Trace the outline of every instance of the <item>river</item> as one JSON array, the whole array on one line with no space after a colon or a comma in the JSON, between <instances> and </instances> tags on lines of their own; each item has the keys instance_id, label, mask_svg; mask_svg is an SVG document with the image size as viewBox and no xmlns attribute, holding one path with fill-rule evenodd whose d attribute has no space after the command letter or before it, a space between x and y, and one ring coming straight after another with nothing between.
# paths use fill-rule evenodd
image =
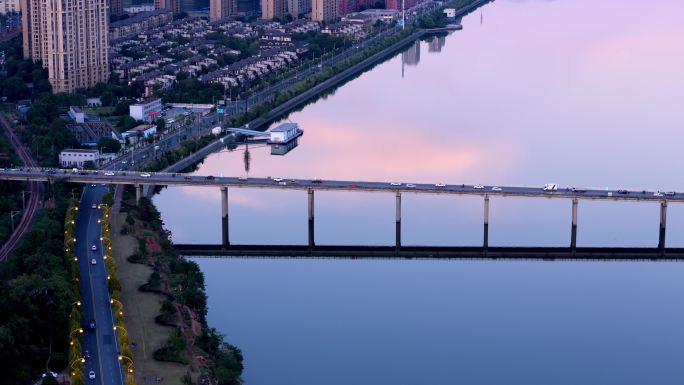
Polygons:
<instances>
[{"instance_id":1,"label":"river","mask_svg":"<svg viewBox=\"0 0 684 385\"><path fill-rule=\"evenodd\" d=\"M298 147L285 156L272 156L266 147L250 146L248 168L243 147L209 156L196 173L211 174L391 181L539 185L551 182L564 186L684 190L679 174L684 162L680 149L684 133L684 4L675 0L645 2L603 1L497 1L463 19L464 30L414 46L287 118L306 130ZM380 384L607 384L678 384L683 381L684 265L679 263L330 260L197 259L206 277L209 300L209 321L245 352L245 383L257 385ZM394 240L394 199L393 195L319 192L316 196L316 240L318 244L392 244ZM230 193L231 242L238 243L306 243L306 193L232 189ZM482 243L482 199L403 195L402 244L477 245ZM566 246L570 236L570 202L492 198L489 245ZM578 246L656 246L658 233L658 205L580 201ZM178 243L220 243L220 192L201 188L165 188L154 200ZM671 205L668 212L667 246L684 247L684 207Z\"/></svg>"}]
</instances>

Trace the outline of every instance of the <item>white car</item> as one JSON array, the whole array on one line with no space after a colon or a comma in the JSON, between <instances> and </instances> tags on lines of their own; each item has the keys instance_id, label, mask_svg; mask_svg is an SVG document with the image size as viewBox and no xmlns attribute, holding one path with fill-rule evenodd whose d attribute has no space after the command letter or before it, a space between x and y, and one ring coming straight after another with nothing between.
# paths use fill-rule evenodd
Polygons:
<instances>
[{"instance_id":1,"label":"white car","mask_svg":"<svg viewBox=\"0 0 684 385\"><path fill-rule=\"evenodd\" d=\"M90 380L94 380L96 378L95 373L95 372L91 370L88 375L88 377Z\"/></svg>"},{"instance_id":2,"label":"white car","mask_svg":"<svg viewBox=\"0 0 684 385\"><path fill-rule=\"evenodd\" d=\"M96 251L97 250L97 246L96 245L92 245L91 248L92 251Z\"/></svg>"},{"instance_id":3,"label":"white car","mask_svg":"<svg viewBox=\"0 0 684 385\"><path fill-rule=\"evenodd\" d=\"M492 191L501 191L503 190L499 187L494 186L493 188L492 186Z\"/></svg>"},{"instance_id":4,"label":"white car","mask_svg":"<svg viewBox=\"0 0 684 385\"><path fill-rule=\"evenodd\" d=\"M484 189L484 186L482 185L476 184L478 185L474 185L473 188L476 189Z\"/></svg>"},{"instance_id":5,"label":"white car","mask_svg":"<svg viewBox=\"0 0 684 385\"><path fill-rule=\"evenodd\" d=\"M151 177L151 174L147 173L143 173L139 175L142 177L146 177L145 178Z\"/></svg>"},{"instance_id":6,"label":"white car","mask_svg":"<svg viewBox=\"0 0 684 385\"><path fill-rule=\"evenodd\" d=\"M273 178L273 181L277 182L281 182L284 180L281 178Z\"/></svg>"},{"instance_id":7,"label":"white car","mask_svg":"<svg viewBox=\"0 0 684 385\"><path fill-rule=\"evenodd\" d=\"M92 204L91 208L93 209L97 209L97 204Z\"/></svg>"},{"instance_id":8,"label":"white car","mask_svg":"<svg viewBox=\"0 0 684 385\"><path fill-rule=\"evenodd\" d=\"M436 186L434 187L442 188L446 187L446 184L442 183L438 183L434 185Z\"/></svg>"},{"instance_id":9,"label":"white car","mask_svg":"<svg viewBox=\"0 0 684 385\"><path fill-rule=\"evenodd\" d=\"M96 259L94 258L92 258L91 261L91 265L96 265L97 263Z\"/></svg>"},{"instance_id":10,"label":"white car","mask_svg":"<svg viewBox=\"0 0 684 385\"><path fill-rule=\"evenodd\" d=\"M113 172L105 172L104 175L107 176L113 176L116 174Z\"/></svg>"},{"instance_id":11,"label":"white car","mask_svg":"<svg viewBox=\"0 0 684 385\"><path fill-rule=\"evenodd\" d=\"M414 188L417 186L414 184L409 184L411 183L405 185L407 186L405 187L410 188Z\"/></svg>"},{"instance_id":12,"label":"white car","mask_svg":"<svg viewBox=\"0 0 684 385\"><path fill-rule=\"evenodd\" d=\"M401 186L401 183L397 182L391 182L390 185L393 186Z\"/></svg>"},{"instance_id":13,"label":"white car","mask_svg":"<svg viewBox=\"0 0 684 385\"><path fill-rule=\"evenodd\" d=\"M286 185L288 184L284 181L281 181L277 183L280 185Z\"/></svg>"},{"instance_id":14,"label":"white car","mask_svg":"<svg viewBox=\"0 0 684 385\"><path fill-rule=\"evenodd\" d=\"M653 196L658 197L662 197L663 195L662 193L658 191L657 193L656 191L653 195Z\"/></svg>"}]
</instances>

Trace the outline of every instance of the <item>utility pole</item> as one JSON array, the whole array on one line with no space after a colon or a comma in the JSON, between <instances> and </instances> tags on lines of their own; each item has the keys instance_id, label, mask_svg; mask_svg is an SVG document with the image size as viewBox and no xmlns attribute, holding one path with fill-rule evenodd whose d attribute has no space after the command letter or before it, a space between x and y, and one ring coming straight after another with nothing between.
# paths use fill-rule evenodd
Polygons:
<instances>
[{"instance_id":1,"label":"utility pole","mask_svg":"<svg viewBox=\"0 0 684 385\"><path fill-rule=\"evenodd\" d=\"M20 211L12 211L10 212L11 218L11 224L13 234L15 230L14 220L14 216L22 212Z\"/></svg>"},{"instance_id":2,"label":"utility pole","mask_svg":"<svg viewBox=\"0 0 684 385\"><path fill-rule=\"evenodd\" d=\"M23 190L22 191L22 210L25 210L25 194L27 191ZM30 193L32 191L28 191Z\"/></svg>"}]
</instances>

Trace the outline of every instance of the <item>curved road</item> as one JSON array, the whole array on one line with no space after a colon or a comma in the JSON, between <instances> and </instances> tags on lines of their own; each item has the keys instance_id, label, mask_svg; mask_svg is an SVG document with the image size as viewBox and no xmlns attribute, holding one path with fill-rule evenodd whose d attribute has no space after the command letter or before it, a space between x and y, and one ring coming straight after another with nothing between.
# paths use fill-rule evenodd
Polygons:
<instances>
[{"instance_id":1,"label":"curved road","mask_svg":"<svg viewBox=\"0 0 684 385\"><path fill-rule=\"evenodd\" d=\"M30 192L30 196L18 226L10 237L0 249L0 262L5 260L18 244L27 230L33 222L38 211L38 207L43 198L43 187L41 182L29 182ZM35 167L36 163L13 131L10 124L4 115L0 115L0 124L2 125L7 137L15 151L26 165L30 167Z\"/></svg>"}]
</instances>

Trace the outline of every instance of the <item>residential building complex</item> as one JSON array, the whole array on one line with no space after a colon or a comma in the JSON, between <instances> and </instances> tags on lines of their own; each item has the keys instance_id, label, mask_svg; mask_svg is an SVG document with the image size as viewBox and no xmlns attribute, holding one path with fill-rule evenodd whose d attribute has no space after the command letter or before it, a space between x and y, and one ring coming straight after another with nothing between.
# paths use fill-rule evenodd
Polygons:
<instances>
[{"instance_id":1,"label":"residential building complex","mask_svg":"<svg viewBox=\"0 0 684 385\"><path fill-rule=\"evenodd\" d=\"M20 11L20 1L18 0L0 0L0 14L17 13L21 12Z\"/></svg>"},{"instance_id":2,"label":"residential building complex","mask_svg":"<svg viewBox=\"0 0 684 385\"><path fill-rule=\"evenodd\" d=\"M253 15L257 13L259 9L259 4L257 0L237 0L237 11L239 15L249 16Z\"/></svg>"},{"instance_id":3,"label":"residential building complex","mask_svg":"<svg viewBox=\"0 0 684 385\"><path fill-rule=\"evenodd\" d=\"M107 81L109 73L108 50L108 19L107 0L64 0L51 2L40 0L22 0L22 23L24 56L35 61L40 60L49 73L49 79L54 92L72 92L76 90L91 87L98 83Z\"/></svg>"},{"instance_id":4,"label":"residential building complex","mask_svg":"<svg viewBox=\"0 0 684 385\"><path fill-rule=\"evenodd\" d=\"M283 18L286 14L287 0L261 0L262 6L262 19Z\"/></svg>"},{"instance_id":5,"label":"residential building complex","mask_svg":"<svg viewBox=\"0 0 684 385\"><path fill-rule=\"evenodd\" d=\"M237 0L210 0L210 20L217 20L222 19L228 17L237 15L238 8L238 4Z\"/></svg>"},{"instance_id":6,"label":"residential building complex","mask_svg":"<svg viewBox=\"0 0 684 385\"><path fill-rule=\"evenodd\" d=\"M110 0L109 7L110 15L115 16L120 16L124 14L123 5L123 0Z\"/></svg>"},{"instance_id":7,"label":"residential building complex","mask_svg":"<svg viewBox=\"0 0 684 385\"><path fill-rule=\"evenodd\" d=\"M130 14L135 14L143 12L152 11L156 9L154 3L144 3L142 4L132 5L124 8L124 12Z\"/></svg>"},{"instance_id":8,"label":"residential building complex","mask_svg":"<svg viewBox=\"0 0 684 385\"><path fill-rule=\"evenodd\" d=\"M155 8L158 9L167 9L171 10L174 14L177 14L181 12L181 4L180 0L154 0Z\"/></svg>"},{"instance_id":9,"label":"residential building complex","mask_svg":"<svg viewBox=\"0 0 684 385\"><path fill-rule=\"evenodd\" d=\"M157 9L159 10L146 11L138 13L131 17L130 18L110 23L109 28L109 35L110 39L114 39L137 34L139 32L143 31L171 22L173 19L173 12L168 9Z\"/></svg>"},{"instance_id":10,"label":"residential building complex","mask_svg":"<svg viewBox=\"0 0 684 385\"><path fill-rule=\"evenodd\" d=\"M338 0L312 0L312 20L322 22L327 22L335 20L338 16Z\"/></svg>"},{"instance_id":11,"label":"residential building complex","mask_svg":"<svg viewBox=\"0 0 684 385\"><path fill-rule=\"evenodd\" d=\"M312 0L287 0L287 13L291 15L295 19L302 15L306 14L311 12L312 6Z\"/></svg>"}]
</instances>

